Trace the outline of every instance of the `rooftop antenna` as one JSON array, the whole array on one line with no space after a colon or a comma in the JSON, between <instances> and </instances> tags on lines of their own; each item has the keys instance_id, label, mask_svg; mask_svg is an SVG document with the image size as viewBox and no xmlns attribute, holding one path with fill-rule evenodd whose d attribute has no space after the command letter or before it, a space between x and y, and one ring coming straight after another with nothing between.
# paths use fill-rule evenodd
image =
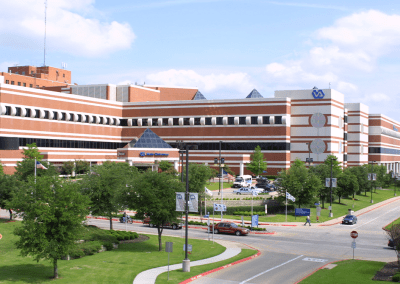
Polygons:
<instances>
[{"instance_id":1,"label":"rooftop antenna","mask_svg":"<svg viewBox=\"0 0 400 284\"><path fill-rule=\"evenodd\" d=\"M45 3L45 26L44 41L44 65L42 66L46 66L45 59L46 61L46 32L47 16L47 0L45 0L44 5Z\"/></svg>"}]
</instances>

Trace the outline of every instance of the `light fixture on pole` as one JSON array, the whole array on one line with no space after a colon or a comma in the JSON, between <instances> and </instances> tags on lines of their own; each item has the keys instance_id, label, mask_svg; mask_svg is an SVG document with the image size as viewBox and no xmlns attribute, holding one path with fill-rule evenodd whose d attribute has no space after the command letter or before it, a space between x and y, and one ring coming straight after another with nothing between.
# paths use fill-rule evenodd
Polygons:
<instances>
[{"instance_id":1,"label":"light fixture on pole","mask_svg":"<svg viewBox=\"0 0 400 284\"><path fill-rule=\"evenodd\" d=\"M221 155L222 141L219 141L219 160L218 158L214 158L214 166L219 166L219 176L220 174L219 181L219 193L221 196L221 204L223 204L223 183L221 183L221 179L223 178L223 169L225 165L224 164L224 158L221 157ZM222 222L223 215L223 211L221 211L221 220Z\"/></svg>"}]
</instances>

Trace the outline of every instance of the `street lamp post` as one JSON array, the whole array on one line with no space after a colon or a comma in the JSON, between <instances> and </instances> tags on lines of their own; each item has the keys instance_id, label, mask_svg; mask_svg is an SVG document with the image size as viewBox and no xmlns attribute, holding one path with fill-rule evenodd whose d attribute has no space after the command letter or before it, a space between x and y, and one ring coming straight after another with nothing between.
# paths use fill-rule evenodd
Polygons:
<instances>
[{"instance_id":1,"label":"street lamp post","mask_svg":"<svg viewBox=\"0 0 400 284\"><path fill-rule=\"evenodd\" d=\"M337 158L335 157L331 157L331 170L330 187L330 210L329 217L333 217L332 206L332 190L333 174L333 163L334 159L336 162Z\"/></svg>"},{"instance_id":2,"label":"street lamp post","mask_svg":"<svg viewBox=\"0 0 400 284\"><path fill-rule=\"evenodd\" d=\"M222 170L224 166L224 158L221 157L221 153L222 141L219 141L219 159L217 158L214 159L214 164L215 166L219 166L219 172L220 176L219 181L219 193L221 196L221 204L223 204L223 183L221 183L221 179L223 178L223 172ZM223 212L221 209L221 222L223 217Z\"/></svg>"},{"instance_id":3,"label":"street lamp post","mask_svg":"<svg viewBox=\"0 0 400 284\"><path fill-rule=\"evenodd\" d=\"M306 143L308 146L309 155L307 159L306 157L306 162L308 162L310 168L312 161L313 163L313 159L311 159L310 154L310 142L306 142Z\"/></svg>"}]
</instances>

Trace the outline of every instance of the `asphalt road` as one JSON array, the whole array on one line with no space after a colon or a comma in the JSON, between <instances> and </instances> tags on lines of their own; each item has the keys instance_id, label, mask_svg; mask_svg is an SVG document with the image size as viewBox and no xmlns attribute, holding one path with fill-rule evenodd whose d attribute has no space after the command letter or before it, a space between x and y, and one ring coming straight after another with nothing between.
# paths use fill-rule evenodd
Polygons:
<instances>
[{"instance_id":1,"label":"asphalt road","mask_svg":"<svg viewBox=\"0 0 400 284\"><path fill-rule=\"evenodd\" d=\"M351 246L352 239L349 235L351 231L356 230L360 236L356 239L357 247L354 251L356 259L372 260L388 262L396 260L395 252L387 246L387 236L381 228L400 216L400 200L359 216L357 225L348 225L318 226L314 222L311 226L283 227L279 226L267 227L271 231L275 231L276 235L257 235L239 236L217 234L213 238L242 242L260 250L262 254L255 259L218 271L191 282L197 284L212 283L230 284L237 283L294 283L301 279L325 264L336 260L349 259L353 258L353 250ZM156 234L158 229L138 224L128 224L126 229L149 234ZM189 238L209 239L205 230L189 229ZM163 235L184 237L184 230L178 230L164 229ZM90 224L95 224L101 227L108 228L110 224L106 221L96 220L90 220ZM114 228L125 229L125 224L113 222Z\"/></svg>"}]
</instances>

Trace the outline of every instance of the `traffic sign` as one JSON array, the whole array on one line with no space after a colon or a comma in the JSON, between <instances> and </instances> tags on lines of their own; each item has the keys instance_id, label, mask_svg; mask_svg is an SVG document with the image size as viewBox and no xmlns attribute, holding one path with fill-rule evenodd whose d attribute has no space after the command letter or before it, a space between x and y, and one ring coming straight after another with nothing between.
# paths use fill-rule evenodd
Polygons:
<instances>
[{"instance_id":1,"label":"traffic sign","mask_svg":"<svg viewBox=\"0 0 400 284\"><path fill-rule=\"evenodd\" d=\"M356 247L356 243L354 240L351 244L351 248L355 249ZM354 258L354 257L353 256L353 258Z\"/></svg>"},{"instance_id":2,"label":"traffic sign","mask_svg":"<svg viewBox=\"0 0 400 284\"><path fill-rule=\"evenodd\" d=\"M355 239L359 236L358 235L357 231L352 231L350 234L351 237Z\"/></svg>"}]
</instances>

